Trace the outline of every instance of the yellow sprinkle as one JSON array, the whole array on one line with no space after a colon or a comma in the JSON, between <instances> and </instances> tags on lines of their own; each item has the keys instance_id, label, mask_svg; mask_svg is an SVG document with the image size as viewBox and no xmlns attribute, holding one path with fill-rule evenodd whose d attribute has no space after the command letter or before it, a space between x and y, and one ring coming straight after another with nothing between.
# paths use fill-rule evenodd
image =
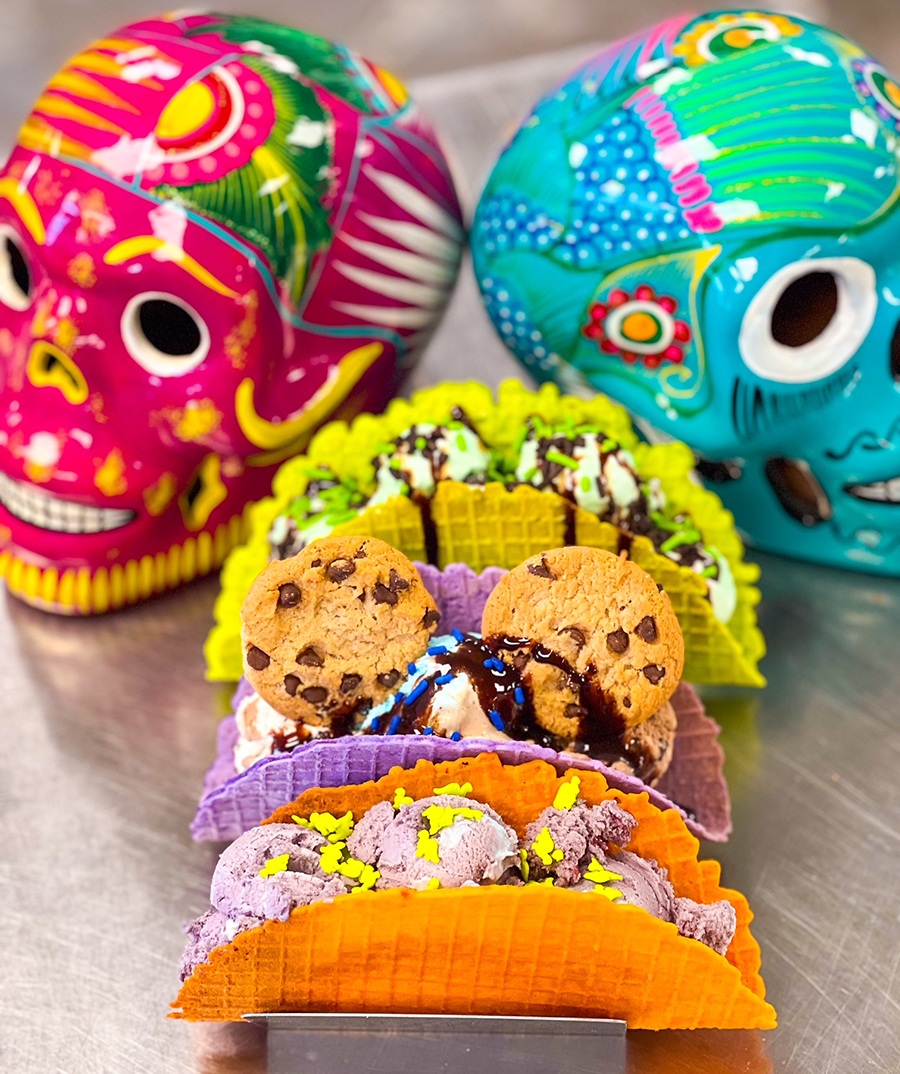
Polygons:
<instances>
[{"instance_id":1,"label":"yellow sprinkle","mask_svg":"<svg viewBox=\"0 0 900 1074\"><path fill-rule=\"evenodd\" d=\"M284 854L268 859L259 874L260 876L265 878L277 875L286 871L289 859L289 853Z\"/></svg>"},{"instance_id":2,"label":"yellow sprinkle","mask_svg":"<svg viewBox=\"0 0 900 1074\"><path fill-rule=\"evenodd\" d=\"M580 778L574 775L571 780L561 786L558 790L553 802L553 807L560 810L571 809L577 801L580 788Z\"/></svg>"},{"instance_id":3,"label":"yellow sprinkle","mask_svg":"<svg viewBox=\"0 0 900 1074\"><path fill-rule=\"evenodd\" d=\"M338 842L334 843L328 843L320 848L320 867L327 873L337 872L343 860L343 854L345 847L344 842Z\"/></svg>"},{"instance_id":4,"label":"yellow sprinkle","mask_svg":"<svg viewBox=\"0 0 900 1074\"><path fill-rule=\"evenodd\" d=\"M439 845L436 839L430 836L425 830L421 830L418 834L418 843L415 855L433 863L440 863Z\"/></svg>"},{"instance_id":5,"label":"yellow sprinkle","mask_svg":"<svg viewBox=\"0 0 900 1074\"><path fill-rule=\"evenodd\" d=\"M592 858L590 865L584 874L584 878L596 884L603 884L612 881L618 881L622 879L622 875L608 870L601 866L596 858Z\"/></svg>"},{"instance_id":6,"label":"yellow sprinkle","mask_svg":"<svg viewBox=\"0 0 900 1074\"><path fill-rule=\"evenodd\" d=\"M358 879L358 888L353 890L371 890L381 875L379 871L369 864L365 864L361 873Z\"/></svg>"},{"instance_id":7,"label":"yellow sprinkle","mask_svg":"<svg viewBox=\"0 0 900 1074\"><path fill-rule=\"evenodd\" d=\"M292 820L297 824L306 828L310 828L311 826L309 820L305 818L296 815L292 815Z\"/></svg>"},{"instance_id":8,"label":"yellow sprinkle","mask_svg":"<svg viewBox=\"0 0 900 1074\"><path fill-rule=\"evenodd\" d=\"M451 826L457 818L479 821L484 817L483 811L465 807L448 807L433 805L422 810L422 816L429 822L430 834L433 836L442 830Z\"/></svg>"},{"instance_id":9,"label":"yellow sprinkle","mask_svg":"<svg viewBox=\"0 0 900 1074\"><path fill-rule=\"evenodd\" d=\"M439 879L436 877L432 877L428 882L426 886L425 890L434 890L439 889L441 885Z\"/></svg>"},{"instance_id":10,"label":"yellow sprinkle","mask_svg":"<svg viewBox=\"0 0 900 1074\"><path fill-rule=\"evenodd\" d=\"M594 892L599 893L611 901L623 897L623 893L615 888L608 887L604 885L598 885L594 888Z\"/></svg>"},{"instance_id":11,"label":"yellow sprinkle","mask_svg":"<svg viewBox=\"0 0 900 1074\"><path fill-rule=\"evenodd\" d=\"M404 805L412 805L414 800L411 797L407 795L404 788L398 787L395 792L393 803L394 809L398 809Z\"/></svg>"},{"instance_id":12,"label":"yellow sprinkle","mask_svg":"<svg viewBox=\"0 0 900 1074\"><path fill-rule=\"evenodd\" d=\"M520 860L520 870L524 881L528 882L530 867L528 862L527 853L524 848L520 848L519 852Z\"/></svg>"},{"instance_id":13,"label":"yellow sprinkle","mask_svg":"<svg viewBox=\"0 0 900 1074\"><path fill-rule=\"evenodd\" d=\"M435 788L433 793L436 795L441 795L445 794L466 797L473 789L472 784L468 782L461 784L454 782L440 788Z\"/></svg>"},{"instance_id":14,"label":"yellow sprinkle","mask_svg":"<svg viewBox=\"0 0 900 1074\"><path fill-rule=\"evenodd\" d=\"M554 862L561 861L564 855L562 851L557 848L548 828L544 826L532 845L532 849L545 866L549 866Z\"/></svg>"},{"instance_id":15,"label":"yellow sprinkle","mask_svg":"<svg viewBox=\"0 0 900 1074\"><path fill-rule=\"evenodd\" d=\"M362 874L365 864L358 859L351 858L337 866L337 871L342 875L350 879L358 879Z\"/></svg>"}]
</instances>

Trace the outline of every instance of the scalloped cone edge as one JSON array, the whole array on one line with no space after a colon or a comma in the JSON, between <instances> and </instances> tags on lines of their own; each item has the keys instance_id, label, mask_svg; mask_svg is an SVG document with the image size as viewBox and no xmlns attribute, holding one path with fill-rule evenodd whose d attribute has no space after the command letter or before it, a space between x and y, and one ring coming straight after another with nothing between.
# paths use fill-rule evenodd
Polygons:
<instances>
[{"instance_id":1,"label":"scalloped cone edge","mask_svg":"<svg viewBox=\"0 0 900 1074\"><path fill-rule=\"evenodd\" d=\"M631 1028L775 1028L775 1010L765 1001L758 945L749 930L752 914L742 894L720 887L718 862L697 860L699 845L677 813L652 807L645 794L631 795L610 789L600 773L579 772L581 797L591 805L613 797L640 822L628 848L666 867L677 894L708 902L727 898L736 908L737 930L725 958L637 907L615 905L603 898L544 886L526 888L492 887L422 891L403 889L350 895L295 910L286 922L269 921L220 947L184 982L171 1016L191 1020L239 1020L245 1012L314 1011L528 1015L623 1018ZM375 783L309 791L268 818L267 824L322 811L360 815L377 802L391 799L398 786L416 800L448 782L472 783L471 798L490 804L521 834L568 780L543 761L506 767L492 754L433 765L422 760L413 770L396 769Z\"/></svg>"}]
</instances>

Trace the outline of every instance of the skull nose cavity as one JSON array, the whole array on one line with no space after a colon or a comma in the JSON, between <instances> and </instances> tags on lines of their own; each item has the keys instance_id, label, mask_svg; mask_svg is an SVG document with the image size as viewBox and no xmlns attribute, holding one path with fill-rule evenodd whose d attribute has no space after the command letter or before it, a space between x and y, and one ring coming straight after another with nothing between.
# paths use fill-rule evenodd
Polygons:
<instances>
[{"instance_id":1,"label":"skull nose cavity","mask_svg":"<svg viewBox=\"0 0 900 1074\"><path fill-rule=\"evenodd\" d=\"M895 382L900 384L900 321L897 326L892 337L890 353L890 366L891 374Z\"/></svg>"},{"instance_id":2,"label":"skull nose cavity","mask_svg":"<svg viewBox=\"0 0 900 1074\"><path fill-rule=\"evenodd\" d=\"M826 493L805 461L780 457L774 457L767 460L765 467L765 475L783 508L792 518L808 527L812 527L832 517L832 508Z\"/></svg>"},{"instance_id":3,"label":"skull nose cavity","mask_svg":"<svg viewBox=\"0 0 900 1074\"><path fill-rule=\"evenodd\" d=\"M783 346L795 348L803 346L818 338L830 324L838 312L839 296L837 280L833 273L825 271L815 271L807 273L792 281L781 294L772 312L771 321L771 333L774 340Z\"/></svg>"},{"instance_id":4,"label":"skull nose cavity","mask_svg":"<svg viewBox=\"0 0 900 1074\"><path fill-rule=\"evenodd\" d=\"M30 351L26 370L28 379L36 387L54 387L60 390L69 403L76 405L86 402L89 392L85 377L74 360L58 347L46 341L36 341Z\"/></svg>"}]
</instances>

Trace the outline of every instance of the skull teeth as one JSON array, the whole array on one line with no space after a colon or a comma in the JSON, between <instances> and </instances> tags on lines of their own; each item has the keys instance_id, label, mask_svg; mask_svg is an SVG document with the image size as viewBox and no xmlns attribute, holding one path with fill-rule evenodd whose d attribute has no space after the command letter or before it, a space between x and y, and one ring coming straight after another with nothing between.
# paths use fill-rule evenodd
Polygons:
<instances>
[{"instance_id":1,"label":"skull teeth","mask_svg":"<svg viewBox=\"0 0 900 1074\"><path fill-rule=\"evenodd\" d=\"M0 502L11 515L31 525L50 531L74 534L83 534L104 532L122 528L135 517L135 512L123 509L97 508L56 497L27 483L17 481L0 472Z\"/></svg>"},{"instance_id":2,"label":"skull teeth","mask_svg":"<svg viewBox=\"0 0 900 1074\"><path fill-rule=\"evenodd\" d=\"M853 485L847 487L847 492L854 497L868 501L887 503L900 503L900 476L886 481L881 481L863 485Z\"/></svg>"}]
</instances>

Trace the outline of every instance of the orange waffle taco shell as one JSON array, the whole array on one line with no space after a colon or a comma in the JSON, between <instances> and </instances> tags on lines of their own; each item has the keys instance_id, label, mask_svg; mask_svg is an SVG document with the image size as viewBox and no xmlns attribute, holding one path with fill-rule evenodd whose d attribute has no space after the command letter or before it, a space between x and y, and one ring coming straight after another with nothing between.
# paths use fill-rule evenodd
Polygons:
<instances>
[{"instance_id":1,"label":"orange waffle taco shell","mask_svg":"<svg viewBox=\"0 0 900 1074\"><path fill-rule=\"evenodd\" d=\"M719 886L720 868L716 861L698 861L699 845L676 810L660 811L643 795L611 790L600 773L579 772L581 798L591 806L611 797L639 821L628 849L665 867L677 895L708 903L726 898L736 908L737 930L724 957L638 907L542 884L362 892L295 909L287 921L268 921L214 950L183 984L171 1017L211 1021L239 1020L245 1013L296 1011L623 1018L630 1028L773 1028L777 1022L760 975L760 948L748 929L753 916L743 894ZM489 803L521 837L568 779L543 761L506 767L492 754L437 764L422 761L412 770L395 769L378 781L356 786L311 789L278 811L265 823L283 823L318 812L360 815L401 788L414 799L426 798L444 783L471 783L470 798Z\"/></svg>"}]
</instances>

